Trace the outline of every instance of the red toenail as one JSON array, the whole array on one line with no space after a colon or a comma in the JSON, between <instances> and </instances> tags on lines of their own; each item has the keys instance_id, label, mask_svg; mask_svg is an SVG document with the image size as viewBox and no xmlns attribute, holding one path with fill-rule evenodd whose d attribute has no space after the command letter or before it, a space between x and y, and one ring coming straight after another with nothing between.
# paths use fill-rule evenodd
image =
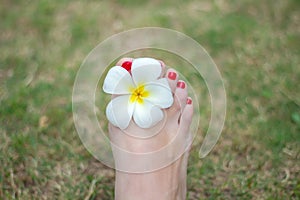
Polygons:
<instances>
[{"instance_id":1,"label":"red toenail","mask_svg":"<svg viewBox=\"0 0 300 200\"><path fill-rule=\"evenodd\" d=\"M189 104L192 104L192 99L191 98L187 98L187 102L185 103Z\"/></svg>"},{"instance_id":2,"label":"red toenail","mask_svg":"<svg viewBox=\"0 0 300 200\"><path fill-rule=\"evenodd\" d=\"M131 72L131 69L132 61L127 61L123 62L121 66L127 70L129 72Z\"/></svg>"},{"instance_id":3,"label":"red toenail","mask_svg":"<svg viewBox=\"0 0 300 200\"><path fill-rule=\"evenodd\" d=\"M178 75L174 72L169 72L168 74L168 78L172 80L175 80L177 76Z\"/></svg>"},{"instance_id":4,"label":"red toenail","mask_svg":"<svg viewBox=\"0 0 300 200\"><path fill-rule=\"evenodd\" d=\"M185 87L185 83L182 81L178 81L177 86L178 87L184 89Z\"/></svg>"}]
</instances>

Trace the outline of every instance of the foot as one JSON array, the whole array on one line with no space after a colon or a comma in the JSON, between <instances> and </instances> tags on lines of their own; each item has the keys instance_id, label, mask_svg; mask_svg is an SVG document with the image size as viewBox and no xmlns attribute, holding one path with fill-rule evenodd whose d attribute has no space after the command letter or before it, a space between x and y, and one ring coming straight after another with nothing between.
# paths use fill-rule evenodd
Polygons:
<instances>
[{"instance_id":1,"label":"foot","mask_svg":"<svg viewBox=\"0 0 300 200\"><path fill-rule=\"evenodd\" d=\"M184 81L179 80L178 73L173 69L165 70L165 64L161 62L163 70L162 78L164 75L168 80L169 85L174 95L174 104L169 108L164 110L165 114L165 119L150 129L143 129L139 127L132 120L126 130L121 130L111 124L109 126L109 135L111 140L116 169L115 196L115 200L138 200L142 199L147 200L159 199L170 200L181 200L185 199L186 193L186 175L188 154L192 136L189 131L193 113L192 99L188 97L187 86ZM120 66L125 62L133 60L130 58L123 58L116 64Z\"/></svg>"}]
</instances>

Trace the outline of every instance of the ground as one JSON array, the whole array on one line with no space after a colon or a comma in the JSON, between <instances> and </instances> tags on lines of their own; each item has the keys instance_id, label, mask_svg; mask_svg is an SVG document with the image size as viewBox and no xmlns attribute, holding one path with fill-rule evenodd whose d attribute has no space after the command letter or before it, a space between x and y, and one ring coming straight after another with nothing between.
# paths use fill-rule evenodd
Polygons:
<instances>
[{"instance_id":1,"label":"ground","mask_svg":"<svg viewBox=\"0 0 300 200\"><path fill-rule=\"evenodd\" d=\"M300 2L296 0L244 0L240 1L236 0L139 1L135 0L91 1L58 1L42 0L38 1L18 0L2 0L0 8L1 21L0 44L1 59L0 65L0 199L113 199L114 171L104 166L90 155L80 141L73 124L71 95L76 73L86 55L100 42L109 36L127 29L148 26L156 26L174 29L185 33L200 43L210 54L216 63L223 77L227 93L227 116L222 136L212 152L205 159L199 159L198 150L202 140L194 142L189 161L188 174L188 199L300 199L300 56ZM207 128L210 116L208 95L205 88L197 88L202 91L201 98L201 126L197 135L203 135ZM100 110L105 105L99 105Z\"/></svg>"}]
</instances>

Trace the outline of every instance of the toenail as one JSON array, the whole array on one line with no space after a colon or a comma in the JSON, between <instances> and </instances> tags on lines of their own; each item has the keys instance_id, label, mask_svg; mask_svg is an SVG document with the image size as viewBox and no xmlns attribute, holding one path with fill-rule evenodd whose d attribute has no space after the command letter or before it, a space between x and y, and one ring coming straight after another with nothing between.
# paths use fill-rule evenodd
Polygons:
<instances>
[{"instance_id":1,"label":"toenail","mask_svg":"<svg viewBox=\"0 0 300 200\"><path fill-rule=\"evenodd\" d=\"M187 98L187 102L185 103L189 104L192 104L192 99L191 98Z\"/></svg>"},{"instance_id":2,"label":"toenail","mask_svg":"<svg viewBox=\"0 0 300 200\"><path fill-rule=\"evenodd\" d=\"M174 72L169 72L168 74L168 78L172 80L175 80L177 76L178 75Z\"/></svg>"},{"instance_id":3,"label":"toenail","mask_svg":"<svg viewBox=\"0 0 300 200\"><path fill-rule=\"evenodd\" d=\"M177 86L178 87L184 89L185 87L185 83L182 81L178 81Z\"/></svg>"},{"instance_id":4,"label":"toenail","mask_svg":"<svg viewBox=\"0 0 300 200\"><path fill-rule=\"evenodd\" d=\"M126 61L124 62L123 62L121 66L127 70L129 73L131 70L132 61Z\"/></svg>"}]
</instances>

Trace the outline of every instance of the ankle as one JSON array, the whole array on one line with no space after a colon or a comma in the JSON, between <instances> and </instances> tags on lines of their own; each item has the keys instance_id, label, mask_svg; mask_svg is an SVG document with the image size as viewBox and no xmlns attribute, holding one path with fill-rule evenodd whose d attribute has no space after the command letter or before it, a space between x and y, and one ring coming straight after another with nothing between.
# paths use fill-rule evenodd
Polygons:
<instances>
[{"instance_id":1,"label":"ankle","mask_svg":"<svg viewBox=\"0 0 300 200\"><path fill-rule=\"evenodd\" d=\"M146 199L144 200L151 199L155 199L174 200L179 193L179 174L175 171L174 166L171 166L149 173L138 174L121 172L116 170L116 183L115 192L116 200L125 200Z\"/></svg>"}]
</instances>

